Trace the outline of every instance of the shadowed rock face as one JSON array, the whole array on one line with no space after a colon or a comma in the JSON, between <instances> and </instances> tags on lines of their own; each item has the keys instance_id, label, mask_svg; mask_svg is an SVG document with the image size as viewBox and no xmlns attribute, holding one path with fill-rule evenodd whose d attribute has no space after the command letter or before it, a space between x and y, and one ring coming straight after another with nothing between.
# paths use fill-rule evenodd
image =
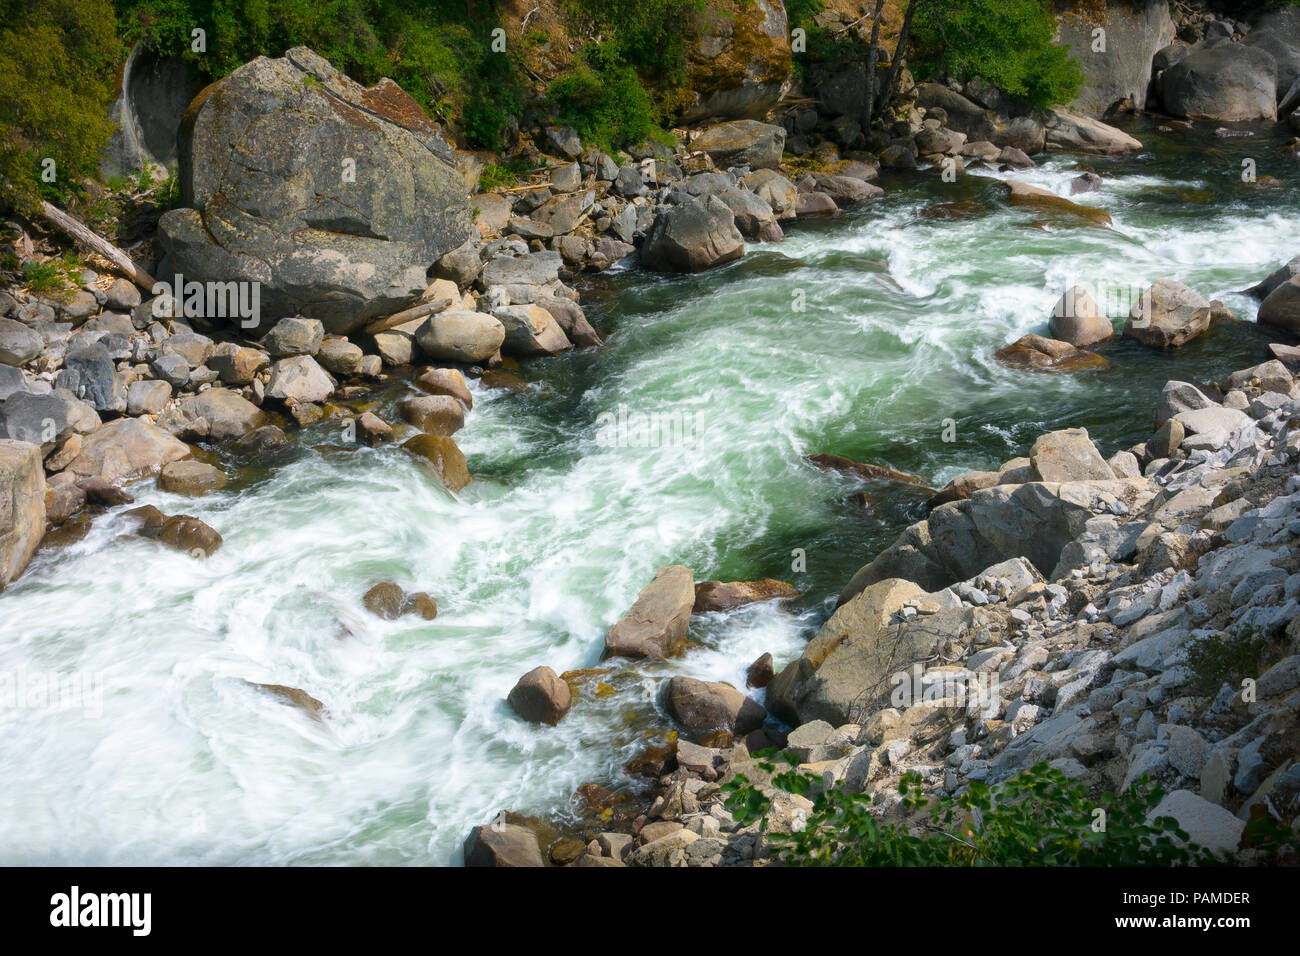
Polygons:
<instances>
[{"instance_id":1,"label":"shadowed rock face","mask_svg":"<svg viewBox=\"0 0 1300 956\"><path fill-rule=\"evenodd\" d=\"M186 281L259 282L261 328L295 313L320 319L330 333L352 332L373 317L397 310L425 288L425 270L467 238L471 220L464 183L454 168L451 150L416 102L389 79L367 89L349 79L309 49L295 47L280 59L258 58L203 90L190 106L180 132L180 178L184 208L167 212L160 221L160 235L168 256L169 274L182 273Z\"/></svg>"}]
</instances>

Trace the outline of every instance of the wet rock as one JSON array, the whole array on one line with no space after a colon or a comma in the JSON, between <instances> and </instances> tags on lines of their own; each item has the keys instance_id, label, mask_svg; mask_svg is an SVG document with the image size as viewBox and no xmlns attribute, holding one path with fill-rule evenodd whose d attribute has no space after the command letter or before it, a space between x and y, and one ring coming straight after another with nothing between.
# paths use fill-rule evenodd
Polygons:
<instances>
[{"instance_id":1,"label":"wet rock","mask_svg":"<svg viewBox=\"0 0 1300 956\"><path fill-rule=\"evenodd\" d=\"M471 481L465 457L451 437L420 434L404 442L402 447L423 460L449 491L456 492L461 490Z\"/></svg>"},{"instance_id":2,"label":"wet rock","mask_svg":"<svg viewBox=\"0 0 1300 956\"><path fill-rule=\"evenodd\" d=\"M282 685L247 682L252 686L268 692L285 703L302 709L319 722L323 719L324 706L322 702L301 689Z\"/></svg>"},{"instance_id":3,"label":"wet rock","mask_svg":"<svg viewBox=\"0 0 1300 956\"><path fill-rule=\"evenodd\" d=\"M1004 182L1008 192L1008 203L1013 206L1021 206L1041 209L1049 212L1060 213L1096 226L1111 226L1111 219L1108 213L1098 208L1080 205L1047 190L1014 180L1008 180Z\"/></svg>"},{"instance_id":4,"label":"wet rock","mask_svg":"<svg viewBox=\"0 0 1300 956\"><path fill-rule=\"evenodd\" d=\"M369 589L363 597L363 603L370 612L385 620L394 620L409 614L417 614L426 620L436 619L437 611L436 602L427 594L423 592L407 593L398 585L392 582L380 582Z\"/></svg>"},{"instance_id":5,"label":"wet rock","mask_svg":"<svg viewBox=\"0 0 1300 956\"><path fill-rule=\"evenodd\" d=\"M183 460L166 464L160 472L159 485L165 491L190 497L197 497L222 488L228 482L225 474L212 465L195 460Z\"/></svg>"},{"instance_id":6,"label":"wet rock","mask_svg":"<svg viewBox=\"0 0 1300 956\"><path fill-rule=\"evenodd\" d=\"M1078 348L1086 347L1110 338L1115 334L1112 322L1083 286L1074 286L1065 293L1054 308L1048 325L1053 337Z\"/></svg>"},{"instance_id":7,"label":"wet rock","mask_svg":"<svg viewBox=\"0 0 1300 956\"><path fill-rule=\"evenodd\" d=\"M770 653L766 652L750 664L746 671L746 686L759 689L766 687L774 677L774 658Z\"/></svg>"},{"instance_id":8,"label":"wet rock","mask_svg":"<svg viewBox=\"0 0 1300 956\"><path fill-rule=\"evenodd\" d=\"M1213 313L1212 304L1183 284L1163 278L1145 292L1133 307L1124 328L1124 335L1151 347L1162 348L1179 347L1209 329Z\"/></svg>"},{"instance_id":9,"label":"wet rock","mask_svg":"<svg viewBox=\"0 0 1300 956\"><path fill-rule=\"evenodd\" d=\"M449 436L460 430L464 425L465 409L459 400L447 395L422 395L406 398L402 404L402 412L404 419L429 435Z\"/></svg>"},{"instance_id":10,"label":"wet rock","mask_svg":"<svg viewBox=\"0 0 1300 956\"><path fill-rule=\"evenodd\" d=\"M526 827L505 823L494 823L483 826L475 826L467 838L463 849L465 866L470 867L545 867L536 835Z\"/></svg>"},{"instance_id":11,"label":"wet rock","mask_svg":"<svg viewBox=\"0 0 1300 956\"><path fill-rule=\"evenodd\" d=\"M21 574L43 538L46 528L46 480L39 447L33 444L9 439L0 439L0 591Z\"/></svg>"},{"instance_id":12,"label":"wet rock","mask_svg":"<svg viewBox=\"0 0 1300 956\"><path fill-rule=\"evenodd\" d=\"M365 444L371 447L391 441L393 436L393 428L373 413L366 412L356 418L357 437Z\"/></svg>"},{"instance_id":13,"label":"wet rock","mask_svg":"<svg viewBox=\"0 0 1300 956\"><path fill-rule=\"evenodd\" d=\"M114 507L135 502L134 498L123 489L109 482L96 477L78 479L76 483L88 503L108 507Z\"/></svg>"},{"instance_id":14,"label":"wet rock","mask_svg":"<svg viewBox=\"0 0 1300 956\"><path fill-rule=\"evenodd\" d=\"M687 626L694 602L693 570L682 566L660 568L654 580L643 589L627 614L610 629L605 638L604 657L663 658L675 656L684 649Z\"/></svg>"},{"instance_id":15,"label":"wet rock","mask_svg":"<svg viewBox=\"0 0 1300 956\"><path fill-rule=\"evenodd\" d=\"M799 592L789 583L770 579L757 581L739 582L727 582L707 581L698 583L695 587L695 598L693 610L696 614L730 610L753 603L775 600L787 601L799 599Z\"/></svg>"},{"instance_id":16,"label":"wet rock","mask_svg":"<svg viewBox=\"0 0 1300 956\"><path fill-rule=\"evenodd\" d=\"M426 368L418 375L414 383L420 390L433 395L446 395L456 398L469 411L473 406L473 398L463 374L459 370L443 368Z\"/></svg>"},{"instance_id":17,"label":"wet rock","mask_svg":"<svg viewBox=\"0 0 1300 956\"><path fill-rule=\"evenodd\" d=\"M742 735L761 727L767 715L762 706L728 683L722 682L707 682L677 675L669 680L665 696L665 704L669 714L695 737L720 730Z\"/></svg>"},{"instance_id":18,"label":"wet rock","mask_svg":"<svg viewBox=\"0 0 1300 956\"><path fill-rule=\"evenodd\" d=\"M231 450L240 457L255 458L263 458L280 452L288 448L290 443L283 430L275 425L264 425L243 436L231 444Z\"/></svg>"},{"instance_id":19,"label":"wet rock","mask_svg":"<svg viewBox=\"0 0 1300 956\"><path fill-rule=\"evenodd\" d=\"M521 718L531 723L544 723L554 727L571 708L572 698L569 685L558 677L552 669L541 665L522 676L507 697L508 703Z\"/></svg>"},{"instance_id":20,"label":"wet rock","mask_svg":"<svg viewBox=\"0 0 1300 956\"><path fill-rule=\"evenodd\" d=\"M535 305L545 310L549 313L572 344L579 348L599 347L604 344L599 335L589 323L583 311L576 302L569 299L552 296L539 297Z\"/></svg>"},{"instance_id":21,"label":"wet rock","mask_svg":"<svg viewBox=\"0 0 1300 956\"><path fill-rule=\"evenodd\" d=\"M1036 371L1067 373L1108 367L1107 361L1095 352L1075 347L1067 342L1050 339L1034 334L1028 334L996 352L995 357L999 362L1010 367Z\"/></svg>"},{"instance_id":22,"label":"wet rock","mask_svg":"<svg viewBox=\"0 0 1300 956\"><path fill-rule=\"evenodd\" d=\"M1300 334L1300 276L1296 276L1277 285L1261 303L1258 313L1258 320L1260 324L1283 329L1294 334Z\"/></svg>"}]
</instances>

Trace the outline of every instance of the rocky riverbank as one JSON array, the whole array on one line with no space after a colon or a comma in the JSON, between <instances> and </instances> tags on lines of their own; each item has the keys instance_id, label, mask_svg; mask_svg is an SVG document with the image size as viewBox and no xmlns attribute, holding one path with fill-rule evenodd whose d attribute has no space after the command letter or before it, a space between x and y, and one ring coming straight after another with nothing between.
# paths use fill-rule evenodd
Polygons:
<instances>
[{"instance_id":1,"label":"rocky riverbank","mask_svg":"<svg viewBox=\"0 0 1300 956\"><path fill-rule=\"evenodd\" d=\"M17 283L0 296L0 589L18 579L37 549L74 546L142 480L181 496L211 495L248 471L276 468L277 455L314 425L334 429L339 449L398 444L453 496L470 485L473 468L453 437L473 425L476 393L528 387L512 374L520 364L604 345L578 290L619 264L687 274L736 263L758 244L781 242L791 221L826 218L883 197L882 178L1032 170L1042 153L1132 157L1143 143L1096 117L1158 109L1169 134L1196 120L1295 120L1297 101L1284 69L1295 46L1286 15L1252 24L1166 8L1164 18L1122 25L1143 35L1138 66L1092 83L1095 102L1037 111L979 82L917 83L902 69L890 118L863 129L855 83L864 66L816 64L807 81L818 97L780 105L787 83L762 83L761 110L699 107L700 126L610 154L532 111L513 130L507 158L523 181L484 189L484 156L454 149L420 107L391 80L363 87L305 47L253 61L201 92L179 126L179 198L134 255L166 289L114 277L110 263L92 260L61 293ZM825 785L870 794L883 819L909 820L897 794L903 773L920 774L926 792L952 794L1045 761L1095 792L1122 790L1146 774L1172 791L1163 806L1199 843L1256 861L1241 839L1245 822L1265 814L1294 830L1297 806L1295 711L1300 703L1300 569L1290 556L1300 521L1297 349L1275 344L1275 358L1212 383L1168 383L1145 443L1100 451L1083 428L1048 433L996 470L967 473L934 491L914 476L828 454L809 456L818 467L917 486L931 511L856 574L808 648L783 668L767 653L750 665L747 688L675 675L653 691L670 732L627 766L627 780L585 784L563 825L505 813L469 834L464 860L471 865L763 865L772 858L763 830L735 821L719 788L743 773L774 800L766 832L799 827L812 803L775 788L755 752L782 748ZM558 674L543 663L524 674L506 699L516 715L544 732L645 661L681 655L691 617L800 597L785 581L697 581L690 567L665 566L605 637L601 667ZM1105 367L1107 346L1122 337L1152 349L1179 348L1234 318L1227 307L1180 283L1161 279L1136 301L1120 330L1081 286L1066 292L1042 335L1026 334L996 353L1011 368L1061 374ZM1067 197L1011 178L999 200L1041 216L1034 228L1110 229L1110 214L1078 197L1106 188L1102 176L1081 167ZM231 530L145 505L130 512L129 532L177 550L176 561L209 559ZM1258 284L1259 323L1300 334L1298 258ZM438 615L438 595L381 580L364 592L364 607L381 619ZM19 262L44 263L47 240L14 221L9 252ZM329 706L295 686L254 684L326 724ZM943 221L984 214L976 203L931 205L920 216ZM865 37L862 21L837 12L825 26Z\"/></svg>"},{"instance_id":2,"label":"rocky riverbank","mask_svg":"<svg viewBox=\"0 0 1300 956\"><path fill-rule=\"evenodd\" d=\"M764 727L765 709L734 687L677 677L664 686L662 704L681 730L673 743L628 769L661 774L639 803L590 786L577 799L588 821L579 840L510 816L475 830L465 846L471 864L542 865L545 860L579 866L740 866L766 863L772 833L789 833L813 812L812 800L772 785L772 774L752 753L776 747L825 786L869 795L882 821L913 821L898 792L903 774L920 775L924 794L957 794L977 780L992 785L1044 762L1095 792L1119 792L1147 777L1168 792L1152 816L1172 816L1196 843L1247 864L1262 857L1241 840L1246 823L1266 814L1294 832L1300 825L1300 629L1300 568L1295 551L1300 528L1300 381L1276 359L1205 385L1167 382L1154 415L1152 440L1105 457L1082 428L1048 433L961 500L944 502L855 577L804 654L771 677L769 659L751 667L755 686L766 685L766 707L789 732ZM643 653L669 653L691 605L689 568L665 568L606 640L624 648L634 627ZM742 775L773 801L765 825L739 825L725 805L721 785Z\"/></svg>"}]
</instances>

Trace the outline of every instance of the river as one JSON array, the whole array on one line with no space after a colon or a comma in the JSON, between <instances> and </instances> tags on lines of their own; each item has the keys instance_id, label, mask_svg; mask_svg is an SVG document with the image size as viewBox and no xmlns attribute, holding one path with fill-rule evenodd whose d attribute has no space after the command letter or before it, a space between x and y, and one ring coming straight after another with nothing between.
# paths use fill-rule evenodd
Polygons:
<instances>
[{"instance_id":1,"label":"river","mask_svg":"<svg viewBox=\"0 0 1300 956\"><path fill-rule=\"evenodd\" d=\"M1279 153L1280 133L1218 140L1208 131L1160 135L1147 122L1131 128L1149 147L1134 159L1054 158L1016 177L1065 194L1081 160L1104 177L1102 191L1077 198L1111 213L1114 229L1030 225L1042 215L1001 206L990 170L946 184L937 177L885 176L886 197L831 221L792 225L783 244L753 246L741 261L701 275L665 277L623 267L584 284L584 308L608 342L604 349L524 363L525 393L475 387L475 408L458 437L475 481L454 499L395 448L340 451L337 425L312 428L274 469L237 469L225 491L194 501L136 485L137 502L196 515L223 533L224 547L202 562L123 534L122 507L99 519L81 543L43 552L0 599L0 675L80 675L103 693L77 707L0 707L0 862L8 864L458 864L465 833L503 808L545 816L560 812L578 784L628 785L619 769L667 719L656 712L654 687L668 673L743 683L745 666L766 650L782 664L796 656L849 576L923 512L924 496L907 487L869 486L875 509L849 500L864 487L801 460L824 451L917 473L937 487L956 474L1021 455L1043 430L1085 425L1106 455L1150 436L1155 398L1167 378L1203 381L1268 358L1252 300L1238 293L1297 253L1300 167ZM692 649L679 661L635 665L605 679L613 693L585 693L556 729L522 724L503 701L518 676L540 663L562 670L597 666L603 635L662 564L690 564L698 580L773 577L793 582L807 599L793 614L766 605L694 620ZM1103 347L1109 368L1075 376L1032 374L998 366L992 351L1029 331L1040 331L1062 290L1075 282L1138 290L1165 276L1225 302L1240 319L1168 354L1119 340ZM439 618L383 621L363 609L361 595L381 579L434 595ZM666 415L689 439L651 448L607 426L637 415ZM327 705L321 723L246 682L299 686ZM983 202L989 214L953 222L923 219L922 208L952 201ZM1286 185L1271 189L1241 182L1244 158ZM378 410L395 421L392 391Z\"/></svg>"}]
</instances>

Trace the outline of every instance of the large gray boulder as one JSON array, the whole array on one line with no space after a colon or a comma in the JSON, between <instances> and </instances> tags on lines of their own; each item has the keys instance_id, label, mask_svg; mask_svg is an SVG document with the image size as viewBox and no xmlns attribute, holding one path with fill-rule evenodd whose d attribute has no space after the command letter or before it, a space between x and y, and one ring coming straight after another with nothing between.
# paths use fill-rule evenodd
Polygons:
<instances>
[{"instance_id":1,"label":"large gray boulder","mask_svg":"<svg viewBox=\"0 0 1300 956\"><path fill-rule=\"evenodd\" d=\"M1017 557L1027 558L1044 575L1053 573L1065 546L1084 531L1088 519L1100 514L1113 514L1120 507L1131 509L1140 501L1148 500L1154 493L1145 478L1056 482L1031 481L1021 484L1003 484L972 491L969 498L935 507L927 519L909 526L892 545L856 573L839 597L841 606L870 585L893 577L910 580L930 592L973 577L992 565Z\"/></svg>"},{"instance_id":2,"label":"large gray boulder","mask_svg":"<svg viewBox=\"0 0 1300 956\"><path fill-rule=\"evenodd\" d=\"M168 211L159 222L159 235L172 273L181 273L187 281L259 283L261 329L285 315L304 314L321 320L329 332L344 334L407 304L426 287L426 269L465 241L471 227L467 192L446 142L415 101L389 79L365 89L309 49L298 47L278 59L259 57L205 89L191 104L180 132L180 179L184 208Z\"/></svg>"},{"instance_id":3,"label":"large gray boulder","mask_svg":"<svg viewBox=\"0 0 1300 956\"><path fill-rule=\"evenodd\" d=\"M1286 282L1300 273L1300 256L1295 256L1256 285L1244 292L1262 301L1268 297L1273 291Z\"/></svg>"},{"instance_id":4,"label":"large gray boulder","mask_svg":"<svg viewBox=\"0 0 1300 956\"><path fill-rule=\"evenodd\" d=\"M1300 76L1300 9L1293 6L1282 6L1272 10L1259 19L1241 44L1271 54L1277 65L1276 87L1280 96L1290 90Z\"/></svg>"},{"instance_id":5,"label":"large gray boulder","mask_svg":"<svg viewBox=\"0 0 1300 956\"><path fill-rule=\"evenodd\" d=\"M1071 111L1095 118L1100 117L1115 103L1129 98L1139 109L1145 105L1152 74L1154 54L1174 40L1176 32L1167 0L1107 0L1099 5L1092 5L1085 11L1072 11L1060 15L1058 42L1068 48L1078 63L1084 76L1084 82L1075 98L1068 106ZM1099 27L1105 30L1106 45L1104 51L1094 50L1094 31Z\"/></svg>"},{"instance_id":6,"label":"large gray boulder","mask_svg":"<svg viewBox=\"0 0 1300 956\"><path fill-rule=\"evenodd\" d=\"M1259 323L1284 329L1294 334L1300 334L1300 274L1279 284L1268 294L1259 307L1258 316Z\"/></svg>"},{"instance_id":7,"label":"large gray boulder","mask_svg":"<svg viewBox=\"0 0 1300 956\"><path fill-rule=\"evenodd\" d=\"M1045 141L1048 150L1099 155L1129 155L1139 153L1142 149L1141 142L1128 134L1095 118L1061 110L1051 114L1045 126Z\"/></svg>"},{"instance_id":8,"label":"large gray boulder","mask_svg":"<svg viewBox=\"0 0 1300 956\"><path fill-rule=\"evenodd\" d=\"M918 105L928 109L935 107L943 110L947 117L945 124L949 129L965 133L969 142L990 141L997 135L992 113L969 99L941 84L928 82L917 84Z\"/></svg>"},{"instance_id":9,"label":"large gray boulder","mask_svg":"<svg viewBox=\"0 0 1300 956\"><path fill-rule=\"evenodd\" d=\"M1278 65L1276 59L1262 48L1241 43L1225 42L1207 46L1199 45L1184 59L1163 73L1158 84L1161 99L1166 110L1173 115L1190 119L1222 121L1276 120L1277 116Z\"/></svg>"},{"instance_id":10,"label":"large gray boulder","mask_svg":"<svg viewBox=\"0 0 1300 956\"><path fill-rule=\"evenodd\" d=\"M724 202L714 195L703 200L694 198L680 205L665 209L655 219L640 250L640 261L649 268L664 271L696 272L740 258L744 252L744 239L736 226L734 214Z\"/></svg>"},{"instance_id":11,"label":"large gray boulder","mask_svg":"<svg viewBox=\"0 0 1300 956\"><path fill-rule=\"evenodd\" d=\"M45 498L46 484L40 449L31 443L0 438L0 592L24 570L44 535L46 520Z\"/></svg>"},{"instance_id":12,"label":"large gray boulder","mask_svg":"<svg viewBox=\"0 0 1300 956\"><path fill-rule=\"evenodd\" d=\"M23 365L40 354L45 344L41 335L22 323L6 318L0 317L0 364L17 367Z\"/></svg>"},{"instance_id":13,"label":"large gray boulder","mask_svg":"<svg viewBox=\"0 0 1300 956\"><path fill-rule=\"evenodd\" d=\"M784 147L786 135L784 128L754 120L742 120L711 127L702 132L691 144L692 148L706 152L717 166L724 169L733 166L747 166L753 169L775 169L779 167Z\"/></svg>"},{"instance_id":14,"label":"large gray boulder","mask_svg":"<svg viewBox=\"0 0 1300 956\"><path fill-rule=\"evenodd\" d=\"M1124 328L1124 335L1151 347L1164 348L1180 346L1209 329L1213 313L1211 303L1182 283L1167 279L1161 279L1145 292L1131 310Z\"/></svg>"}]
</instances>

